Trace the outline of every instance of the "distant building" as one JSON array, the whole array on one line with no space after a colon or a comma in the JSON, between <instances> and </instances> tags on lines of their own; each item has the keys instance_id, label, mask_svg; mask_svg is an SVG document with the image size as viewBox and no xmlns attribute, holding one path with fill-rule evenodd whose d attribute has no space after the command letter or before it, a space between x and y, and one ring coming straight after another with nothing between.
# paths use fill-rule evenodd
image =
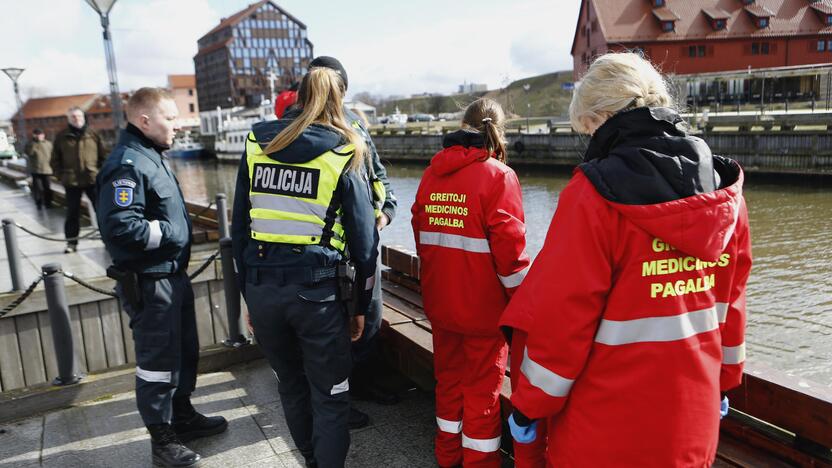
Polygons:
<instances>
[{"instance_id":1,"label":"distant building","mask_svg":"<svg viewBox=\"0 0 832 468\"><path fill-rule=\"evenodd\" d=\"M487 84L468 83L464 83L458 86L458 94L467 94L481 92L487 92Z\"/></svg>"},{"instance_id":2,"label":"distant building","mask_svg":"<svg viewBox=\"0 0 832 468\"><path fill-rule=\"evenodd\" d=\"M732 102L760 100L814 99L827 97L829 69L816 65L832 63L832 0L582 0L571 51L574 77L578 81L596 57L608 51L636 50L642 53L666 73L675 75L685 83L683 91L689 96L701 95L706 100L725 100Z\"/></svg>"},{"instance_id":3,"label":"distant building","mask_svg":"<svg viewBox=\"0 0 832 468\"><path fill-rule=\"evenodd\" d=\"M237 106L257 107L263 99L271 99L270 72L275 74L274 91L278 92L304 75L313 56L313 44L307 39L307 26L272 1L261 0L223 20L214 28L198 40L198 51L194 59L199 109L204 111Z\"/></svg>"},{"instance_id":4,"label":"distant building","mask_svg":"<svg viewBox=\"0 0 832 468\"><path fill-rule=\"evenodd\" d=\"M199 116L199 111L196 87L195 75L168 75L168 87L171 91L174 97L179 114L180 125L183 127L196 127L200 125Z\"/></svg>"},{"instance_id":5,"label":"distant building","mask_svg":"<svg viewBox=\"0 0 832 468\"><path fill-rule=\"evenodd\" d=\"M112 144L116 139L115 125L113 121L109 94L81 94L76 95L45 97L28 99L22 109L26 123L27 134L26 139L30 138L31 132L36 128L41 128L46 134L47 139L53 140L56 134L68 126L66 115L69 109L73 107L78 107L85 112L87 125L98 132L108 144ZM19 133L17 113L11 119L15 128L15 135ZM125 103L130 96L126 93L122 93L122 99Z\"/></svg>"},{"instance_id":6,"label":"distant building","mask_svg":"<svg viewBox=\"0 0 832 468\"><path fill-rule=\"evenodd\" d=\"M368 119L366 123L375 124L377 121L377 111L376 107L372 106L361 101L345 101L344 104L345 107L355 112L361 116L362 115Z\"/></svg>"}]
</instances>

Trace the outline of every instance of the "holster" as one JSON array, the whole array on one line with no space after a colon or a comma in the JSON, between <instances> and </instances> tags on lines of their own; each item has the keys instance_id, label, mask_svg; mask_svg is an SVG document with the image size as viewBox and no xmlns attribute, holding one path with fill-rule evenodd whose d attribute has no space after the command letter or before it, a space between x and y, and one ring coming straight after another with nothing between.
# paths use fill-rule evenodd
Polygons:
<instances>
[{"instance_id":1,"label":"holster","mask_svg":"<svg viewBox=\"0 0 832 468\"><path fill-rule=\"evenodd\" d=\"M357 306L357 295L355 292L355 285L356 271L355 267L350 261L339 263L337 267L338 293L338 299L343 302L350 316L354 316Z\"/></svg>"},{"instance_id":2,"label":"holster","mask_svg":"<svg viewBox=\"0 0 832 468\"><path fill-rule=\"evenodd\" d=\"M138 273L112 265L107 268L106 273L109 278L116 280L121 290L123 300L134 309L138 309L141 305L141 288Z\"/></svg>"}]
</instances>

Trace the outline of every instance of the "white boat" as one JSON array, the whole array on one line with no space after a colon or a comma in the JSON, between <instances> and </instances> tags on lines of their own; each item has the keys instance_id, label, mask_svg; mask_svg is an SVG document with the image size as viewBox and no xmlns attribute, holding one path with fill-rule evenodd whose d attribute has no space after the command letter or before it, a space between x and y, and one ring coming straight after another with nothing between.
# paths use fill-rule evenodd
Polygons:
<instances>
[{"instance_id":1,"label":"white boat","mask_svg":"<svg viewBox=\"0 0 832 468\"><path fill-rule=\"evenodd\" d=\"M17 160L17 153L14 148L10 143L5 131L0 130L0 159Z\"/></svg>"},{"instance_id":2,"label":"white boat","mask_svg":"<svg viewBox=\"0 0 832 468\"><path fill-rule=\"evenodd\" d=\"M171 148L166 153L169 157L183 159L198 159L204 155L204 146L203 144L192 139L190 132L186 132L181 138L176 138Z\"/></svg>"},{"instance_id":3,"label":"white boat","mask_svg":"<svg viewBox=\"0 0 832 468\"><path fill-rule=\"evenodd\" d=\"M268 100L263 102L265 103L258 108L247 109L227 115L226 119L222 121L221 126L218 130L214 145L216 156L219 160L239 161L245 150L245 142L253 124L265 120L276 120L272 107Z\"/></svg>"}]
</instances>

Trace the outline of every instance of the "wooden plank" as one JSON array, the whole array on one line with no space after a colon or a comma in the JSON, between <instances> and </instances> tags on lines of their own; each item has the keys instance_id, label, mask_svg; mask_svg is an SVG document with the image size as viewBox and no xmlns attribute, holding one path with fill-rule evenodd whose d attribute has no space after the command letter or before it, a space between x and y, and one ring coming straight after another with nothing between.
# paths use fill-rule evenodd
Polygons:
<instances>
[{"instance_id":1,"label":"wooden plank","mask_svg":"<svg viewBox=\"0 0 832 468\"><path fill-rule=\"evenodd\" d=\"M755 363L747 363L742 386L728 393L733 408L820 444L828 448L832 446L832 389L801 378L797 378Z\"/></svg>"},{"instance_id":2,"label":"wooden plank","mask_svg":"<svg viewBox=\"0 0 832 468\"><path fill-rule=\"evenodd\" d=\"M51 324L47 310L36 314L40 330L40 334L44 358L46 374L47 378L50 380L58 376L57 364L51 328Z\"/></svg>"},{"instance_id":3,"label":"wooden plank","mask_svg":"<svg viewBox=\"0 0 832 468\"><path fill-rule=\"evenodd\" d=\"M85 351L88 371L93 372L102 370L107 368L106 350L104 344L104 340L101 320L97 302L79 305L79 311L83 336L83 344Z\"/></svg>"},{"instance_id":4,"label":"wooden plank","mask_svg":"<svg viewBox=\"0 0 832 468\"><path fill-rule=\"evenodd\" d=\"M418 280L413 279L409 277L389 269L384 269L386 270L382 270L382 278L390 282L400 285L417 293L421 293L421 288Z\"/></svg>"},{"instance_id":5,"label":"wooden plank","mask_svg":"<svg viewBox=\"0 0 832 468\"><path fill-rule=\"evenodd\" d=\"M217 342L221 342L225 339L229 337L227 311L225 300L225 291L222 282L217 280L208 282L211 306L211 311L213 322L214 335Z\"/></svg>"},{"instance_id":6,"label":"wooden plank","mask_svg":"<svg viewBox=\"0 0 832 468\"><path fill-rule=\"evenodd\" d=\"M18 337L25 380L27 386L45 382L47 380L40 334L37 317L34 313L15 318Z\"/></svg>"},{"instance_id":7,"label":"wooden plank","mask_svg":"<svg viewBox=\"0 0 832 468\"><path fill-rule=\"evenodd\" d=\"M130 318L123 309L120 301L118 301L119 311L120 316L125 349L125 358L128 363L136 363L135 346L132 331L130 327Z\"/></svg>"},{"instance_id":8,"label":"wooden plank","mask_svg":"<svg viewBox=\"0 0 832 468\"><path fill-rule=\"evenodd\" d=\"M69 308L70 316L70 325L72 330L73 340L73 344L78 371L82 373L87 373L88 371L87 360L84 342L79 306L72 306Z\"/></svg>"},{"instance_id":9,"label":"wooden plank","mask_svg":"<svg viewBox=\"0 0 832 468\"><path fill-rule=\"evenodd\" d=\"M389 307L383 305L382 312L382 318L384 322L387 326L391 326L400 324L405 323L411 323L412 319Z\"/></svg>"},{"instance_id":10,"label":"wooden plank","mask_svg":"<svg viewBox=\"0 0 832 468\"><path fill-rule=\"evenodd\" d=\"M9 318L5 319L0 319L0 379L2 382L2 390L5 391L25 387L25 381L15 323L14 319Z\"/></svg>"},{"instance_id":11,"label":"wooden plank","mask_svg":"<svg viewBox=\"0 0 832 468\"><path fill-rule=\"evenodd\" d=\"M118 304L118 299L112 299L104 300L98 304L100 312L106 356L108 367L113 367L122 365L126 363L125 344L124 340L121 320L121 316Z\"/></svg>"},{"instance_id":12,"label":"wooden plank","mask_svg":"<svg viewBox=\"0 0 832 468\"><path fill-rule=\"evenodd\" d=\"M423 310L412 306L411 304L391 294L384 297L384 302L387 306L400 313L410 318L415 321L424 320L428 320Z\"/></svg>"},{"instance_id":13,"label":"wooden plank","mask_svg":"<svg viewBox=\"0 0 832 468\"><path fill-rule=\"evenodd\" d=\"M419 260L415 253L401 246L382 246L383 253L381 259L385 261L383 264L393 270L400 273L415 279L419 279Z\"/></svg>"},{"instance_id":14,"label":"wooden plank","mask_svg":"<svg viewBox=\"0 0 832 468\"><path fill-rule=\"evenodd\" d=\"M201 348L209 345L215 343L212 320L211 307L208 288L206 283L193 284L197 329L199 337L199 344Z\"/></svg>"},{"instance_id":15,"label":"wooden plank","mask_svg":"<svg viewBox=\"0 0 832 468\"><path fill-rule=\"evenodd\" d=\"M404 286L385 279L382 279L382 288L385 293L392 294L410 303L415 307L422 308L424 307L422 297L419 293Z\"/></svg>"}]
</instances>

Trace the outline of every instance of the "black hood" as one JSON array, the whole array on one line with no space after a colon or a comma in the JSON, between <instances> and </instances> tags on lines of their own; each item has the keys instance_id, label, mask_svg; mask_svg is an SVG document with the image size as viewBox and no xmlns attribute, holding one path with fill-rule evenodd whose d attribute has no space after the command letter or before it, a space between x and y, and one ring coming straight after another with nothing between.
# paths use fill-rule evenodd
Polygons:
<instances>
[{"instance_id":1,"label":"black hood","mask_svg":"<svg viewBox=\"0 0 832 468\"><path fill-rule=\"evenodd\" d=\"M343 140L340 134L325 126L312 124L287 147L274 153L268 154L271 159L286 163L302 163L312 160L324 153L343 144ZM265 121L254 124L252 130L259 145L264 149L275 136L294 121L287 112L282 120Z\"/></svg>"},{"instance_id":2,"label":"black hood","mask_svg":"<svg viewBox=\"0 0 832 468\"><path fill-rule=\"evenodd\" d=\"M739 175L739 167L735 162L712 154L707 144L700 138L687 134L687 125L675 111L667 108L651 108L643 107L615 114L597 129L590 141L582 163L579 167L603 197L616 203L642 205L662 203L698 194L711 192L734 183Z\"/></svg>"},{"instance_id":3,"label":"black hood","mask_svg":"<svg viewBox=\"0 0 832 468\"><path fill-rule=\"evenodd\" d=\"M443 148L448 148L454 146L473 147L482 148L484 145L484 140L482 135L479 131L468 129L462 129L446 134L443 138Z\"/></svg>"}]
</instances>

